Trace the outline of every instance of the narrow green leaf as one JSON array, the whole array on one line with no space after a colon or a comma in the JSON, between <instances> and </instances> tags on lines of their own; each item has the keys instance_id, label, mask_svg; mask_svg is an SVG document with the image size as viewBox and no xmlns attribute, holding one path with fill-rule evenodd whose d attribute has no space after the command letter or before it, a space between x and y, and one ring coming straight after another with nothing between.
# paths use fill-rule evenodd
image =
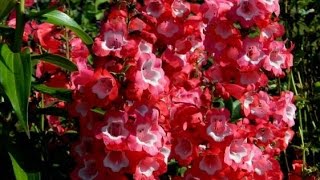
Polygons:
<instances>
[{"instance_id":1,"label":"narrow green leaf","mask_svg":"<svg viewBox=\"0 0 320 180\"><path fill-rule=\"evenodd\" d=\"M96 0L95 3L95 7L97 11L99 6L99 5L104 3L107 2L108 2L109 4L110 0Z\"/></svg>"},{"instance_id":2,"label":"narrow green leaf","mask_svg":"<svg viewBox=\"0 0 320 180\"><path fill-rule=\"evenodd\" d=\"M101 115L105 115L106 111L100 108L94 108L92 109L91 110L91 111Z\"/></svg>"},{"instance_id":3,"label":"narrow green leaf","mask_svg":"<svg viewBox=\"0 0 320 180\"><path fill-rule=\"evenodd\" d=\"M241 107L240 102L239 100L235 100L234 102L233 100L232 107L232 113L231 118L233 119L237 119L241 118Z\"/></svg>"},{"instance_id":4,"label":"narrow green leaf","mask_svg":"<svg viewBox=\"0 0 320 180\"><path fill-rule=\"evenodd\" d=\"M65 109L54 107L48 107L46 108L42 108L36 109L36 113L41 114L51 115L58 116L66 116L68 115L68 111L65 110Z\"/></svg>"},{"instance_id":5,"label":"narrow green leaf","mask_svg":"<svg viewBox=\"0 0 320 180\"><path fill-rule=\"evenodd\" d=\"M36 90L43 93L48 94L52 96L68 102L72 100L72 91L68 89L60 88L56 88L47 86L43 84L32 84L32 87Z\"/></svg>"},{"instance_id":6,"label":"narrow green leaf","mask_svg":"<svg viewBox=\"0 0 320 180\"><path fill-rule=\"evenodd\" d=\"M57 25L61 26L65 26L67 27L76 33L83 41L85 43L89 45L93 43L93 41L91 37L86 33L85 33L79 25L70 17L66 14L62 12L57 10L54 10L42 15L41 17L43 17L44 21Z\"/></svg>"},{"instance_id":7,"label":"narrow green leaf","mask_svg":"<svg viewBox=\"0 0 320 180\"><path fill-rule=\"evenodd\" d=\"M4 34L6 36L15 34L14 33L15 29L7 26L3 25L0 24L0 33L3 37Z\"/></svg>"},{"instance_id":8,"label":"narrow green leaf","mask_svg":"<svg viewBox=\"0 0 320 180\"><path fill-rule=\"evenodd\" d=\"M37 55L31 56L31 59L34 60L40 60L54 64L69 71L76 71L78 70L77 67L73 62L62 56L53 54L40 54L42 55Z\"/></svg>"},{"instance_id":9,"label":"narrow green leaf","mask_svg":"<svg viewBox=\"0 0 320 180\"><path fill-rule=\"evenodd\" d=\"M41 173L39 172L35 173L28 173L28 180L41 180Z\"/></svg>"},{"instance_id":10,"label":"narrow green leaf","mask_svg":"<svg viewBox=\"0 0 320 180\"><path fill-rule=\"evenodd\" d=\"M13 53L6 44L2 44L4 45L0 45L0 84L3 90L9 99L14 110L17 116L20 123L26 132L28 136L30 136L29 132L28 123L28 99L30 94L31 86L31 75L32 77L31 71L30 54L28 51L21 53Z\"/></svg>"},{"instance_id":11,"label":"narrow green leaf","mask_svg":"<svg viewBox=\"0 0 320 180\"><path fill-rule=\"evenodd\" d=\"M14 8L15 4L15 1L13 0L0 0L0 21L6 16L8 15L10 11Z\"/></svg>"},{"instance_id":12,"label":"narrow green leaf","mask_svg":"<svg viewBox=\"0 0 320 180\"><path fill-rule=\"evenodd\" d=\"M314 83L314 89L316 92L320 92L320 81L318 81Z\"/></svg>"},{"instance_id":13,"label":"narrow green leaf","mask_svg":"<svg viewBox=\"0 0 320 180\"><path fill-rule=\"evenodd\" d=\"M32 173L25 172L18 163L14 157L10 152L9 154L10 158L12 163L14 174L16 178L16 180L40 180L41 178L40 172Z\"/></svg>"},{"instance_id":14,"label":"narrow green leaf","mask_svg":"<svg viewBox=\"0 0 320 180\"><path fill-rule=\"evenodd\" d=\"M17 180L27 180L28 178L27 174L20 166L13 156L9 153L10 158L12 163L14 173Z\"/></svg>"},{"instance_id":15,"label":"narrow green leaf","mask_svg":"<svg viewBox=\"0 0 320 180\"><path fill-rule=\"evenodd\" d=\"M232 122L236 122L240 117L241 119L241 105L239 100L234 100L231 98L225 102L225 106L230 112L231 116L231 120Z\"/></svg>"}]
</instances>

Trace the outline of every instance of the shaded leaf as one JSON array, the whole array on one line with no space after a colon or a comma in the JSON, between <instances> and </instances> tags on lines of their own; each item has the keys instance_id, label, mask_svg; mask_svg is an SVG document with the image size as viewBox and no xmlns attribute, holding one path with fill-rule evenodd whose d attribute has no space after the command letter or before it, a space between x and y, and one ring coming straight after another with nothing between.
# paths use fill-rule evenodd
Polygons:
<instances>
[{"instance_id":1,"label":"shaded leaf","mask_svg":"<svg viewBox=\"0 0 320 180\"><path fill-rule=\"evenodd\" d=\"M100 108L94 108L92 109L91 110L91 111L101 115L105 115L106 111Z\"/></svg>"},{"instance_id":2,"label":"shaded leaf","mask_svg":"<svg viewBox=\"0 0 320 180\"><path fill-rule=\"evenodd\" d=\"M16 178L16 180L40 180L41 178L40 172L32 173L28 173L23 170L14 157L10 152L9 154L10 158L12 163L14 174Z\"/></svg>"},{"instance_id":3,"label":"shaded leaf","mask_svg":"<svg viewBox=\"0 0 320 180\"><path fill-rule=\"evenodd\" d=\"M43 84L32 84L32 87L36 90L38 91L52 96L68 102L72 100L72 91L68 89L60 88L56 88L47 86Z\"/></svg>"},{"instance_id":4,"label":"shaded leaf","mask_svg":"<svg viewBox=\"0 0 320 180\"><path fill-rule=\"evenodd\" d=\"M320 92L320 81L314 83L314 88L316 92Z\"/></svg>"},{"instance_id":5,"label":"shaded leaf","mask_svg":"<svg viewBox=\"0 0 320 180\"><path fill-rule=\"evenodd\" d=\"M1 0L0 3L0 21L6 16L8 15L10 11L14 8L15 4L15 1L13 0Z\"/></svg>"},{"instance_id":6,"label":"shaded leaf","mask_svg":"<svg viewBox=\"0 0 320 180\"><path fill-rule=\"evenodd\" d=\"M16 29L3 25L0 24L0 33L3 37L3 35L8 36L13 35L15 30Z\"/></svg>"},{"instance_id":7,"label":"shaded leaf","mask_svg":"<svg viewBox=\"0 0 320 180\"><path fill-rule=\"evenodd\" d=\"M20 123L26 132L29 137L28 118L28 99L30 94L31 86L31 76L32 76L31 72L30 53L27 51L23 53L13 53L7 45L0 45L0 84L3 90L9 99L14 110Z\"/></svg>"},{"instance_id":8,"label":"shaded leaf","mask_svg":"<svg viewBox=\"0 0 320 180\"><path fill-rule=\"evenodd\" d=\"M62 56L53 54L40 54L42 55L37 55L31 56L31 59L34 60L40 60L51 63L67 70L72 71L76 71L78 70L77 67L73 62Z\"/></svg>"},{"instance_id":9,"label":"shaded leaf","mask_svg":"<svg viewBox=\"0 0 320 180\"><path fill-rule=\"evenodd\" d=\"M85 33L79 25L70 17L66 14L62 12L57 10L54 10L42 15L41 17L43 17L46 22L61 26L65 26L72 30L74 32L81 38L84 43L89 45L93 43L93 41L91 37L86 33Z\"/></svg>"},{"instance_id":10,"label":"shaded leaf","mask_svg":"<svg viewBox=\"0 0 320 180\"><path fill-rule=\"evenodd\" d=\"M234 100L231 98L225 102L225 107L230 111L231 117L232 122L234 122L240 118L241 118L241 105L239 100Z\"/></svg>"},{"instance_id":11,"label":"shaded leaf","mask_svg":"<svg viewBox=\"0 0 320 180\"><path fill-rule=\"evenodd\" d=\"M36 109L36 113L41 114L51 115L58 116L67 116L68 114L68 113L65 109L54 107L48 107L46 108L42 108Z\"/></svg>"}]
</instances>

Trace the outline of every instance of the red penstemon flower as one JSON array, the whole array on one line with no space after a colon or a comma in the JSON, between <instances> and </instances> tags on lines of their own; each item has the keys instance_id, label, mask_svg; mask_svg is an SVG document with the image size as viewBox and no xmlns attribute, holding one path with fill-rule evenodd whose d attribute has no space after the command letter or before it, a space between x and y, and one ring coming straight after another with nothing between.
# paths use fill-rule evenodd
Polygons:
<instances>
[{"instance_id":1,"label":"red penstemon flower","mask_svg":"<svg viewBox=\"0 0 320 180\"><path fill-rule=\"evenodd\" d=\"M278 23L276 19L271 19L272 14L279 15L279 0L205 0L201 5L181 0L147 0L142 4L133 0L136 5L134 11L130 11L120 2L114 2L102 24L100 32L95 39L92 49L96 59L91 66L87 61L90 52L80 39L72 35L70 56L72 61L76 63L78 70L69 76L55 66L44 63L38 64L36 76L40 78L50 73L50 78L45 83L54 87L64 87L72 90L73 102L60 107L69 109L70 116L78 118L80 123L80 141L73 146L71 154L76 158L77 166L71 175L71 179L103 179L108 178L125 179L125 174L132 174L135 179L156 179L165 172L169 159L175 159L179 165L188 167L184 179L221 179L225 177L231 179L250 179L283 178L278 162L274 158L282 151L286 149L294 134L291 128L294 124L295 110L293 92L282 92L277 96L273 96L262 90L267 87L268 79L283 77L288 69L293 66L291 48L286 47L284 42L275 40L284 34L283 26ZM28 35L33 35L45 51L61 54L62 42L62 30L48 23L34 25L34 29L26 30ZM234 110L226 108L225 100L240 101L240 119L235 119ZM54 116L48 116L48 121L52 128L59 133L63 133L65 129ZM95 107L106 111L104 116L92 111ZM259 29L258 34L253 37L247 32ZM211 102L216 100L221 101L220 108ZM45 97L47 102L52 102L57 100ZM298 163L295 170L300 173Z\"/></svg>"}]
</instances>

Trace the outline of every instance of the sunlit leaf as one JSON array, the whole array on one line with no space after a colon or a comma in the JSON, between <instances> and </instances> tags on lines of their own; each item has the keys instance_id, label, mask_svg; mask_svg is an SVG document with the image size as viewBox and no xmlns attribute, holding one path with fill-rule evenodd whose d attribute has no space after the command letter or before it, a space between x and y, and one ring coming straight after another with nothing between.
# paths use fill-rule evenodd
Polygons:
<instances>
[{"instance_id":1,"label":"sunlit leaf","mask_svg":"<svg viewBox=\"0 0 320 180\"><path fill-rule=\"evenodd\" d=\"M13 53L7 45L0 45L0 84L3 90L9 99L15 112L20 123L26 132L29 137L28 118L28 99L30 94L31 86L31 72L30 53L27 51L23 53Z\"/></svg>"},{"instance_id":2,"label":"sunlit leaf","mask_svg":"<svg viewBox=\"0 0 320 180\"><path fill-rule=\"evenodd\" d=\"M62 56L53 54L40 54L42 55L37 55L31 56L31 59L34 60L40 60L54 64L69 71L76 71L78 70L77 67L73 62Z\"/></svg>"},{"instance_id":3,"label":"sunlit leaf","mask_svg":"<svg viewBox=\"0 0 320 180\"><path fill-rule=\"evenodd\" d=\"M72 97L72 93L71 90L62 88L56 88L47 86L43 84L32 84L32 87L36 90L43 93L47 94L60 99L60 100L69 101L67 102L71 101Z\"/></svg>"},{"instance_id":4,"label":"sunlit leaf","mask_svg":"<svg viewBox=\"0 0 320 180\"><path fill-rule=\"evenodd\" d=\"M16 180L40 180L41 178L40 172L32 173L25 172L18 163L14 157L10 152L9 155L11 160L14 173Z\"/></svg>"},{"instance_id":5,"label":"sunlit leaf","mask_svg":"<svg viewBox=\"0 0 320 180\"><path fill-rule=\"evenodd\" d=\"M15 1L13 0L0 0L0 21L6 16L8 15L10 11L14 8L15 4Z\"/></svg>"},{"instance_id":6,"label":"sunlit leaf","mask_svg":"<svg viewBox=\"0 0 320 180\"><path fill-rule=\"evenodd\" d=\"M66 14L62 12L57 10L54 10L42 15L41 17L43 17L44 21L57 25L61 26L65 26L67 27L77 34L82 40L85 44L92 44L93 42L92 38L86 33L85 33L79 25L70 17Z\"/></svg>"}]
</instances>

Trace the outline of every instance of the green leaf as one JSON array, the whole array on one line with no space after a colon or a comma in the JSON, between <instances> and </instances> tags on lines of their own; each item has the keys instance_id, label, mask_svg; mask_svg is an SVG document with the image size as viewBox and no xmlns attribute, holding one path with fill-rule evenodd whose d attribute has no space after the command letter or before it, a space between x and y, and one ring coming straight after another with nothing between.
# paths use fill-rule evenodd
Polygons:
<instances>
[{"instance_id":1,"label":"green leaf","mask_svg":"<svg viewBox=\"0 0 320 180\"><path fill-rule=\"evenodd\" d=\"M314 89L316 92L320 92L320 81L318 81L314 83Z\"/></svg>"},{"instance_id":2,"label":"green leaf","mask_svg":"<svg viewBox=\"0 0 320 180\"><path fill-rule=\"evenodd\" d=\"M65 69L69 71L76 71L78 70L76 65L73 62L62 56L53 54L40 54L42 55L37 55L31 56L31 59L34 60L40 60L51 63Z\"/></svg>"},{"instance_id":3,"label":"green leaf","mask_svg":"<svg viewBox=\"0 0 320 180\"><path fill-rule=\"evenodd\" d=\"M45 107L47 108L42 108L36 109L36 113L41 114L51 115L58 116L66 116L68 115L68 111L62 108L52 107Z\"/></svg>"},{"instance_id":4,"label":"green leaf","mask_svg":"<svg viewBox=\"0 0 320 180\"><path fill-rule=\"evenodd\" d=\"M6 44L2 44L4 45L0 45L0 84L3 90L9 99L14 110L20 123L29 137L30 137L28 125L28 99L30 94L31 86L31 78L32 74L31 71L30 54L28 51L21 53L13 53Z\"/></svg>"},{"instance_id":5,"label":"green leaf","mask_svg":"<svg viewBox=\"0 0 320 180\"><path fill-rule=\"evenodd\" d=\"M107 2L108 2L109 4L110 0L96 0L95 2L95 6L97 10L99 5L104 3Z\"/></svg>"},{"instance_id":6,"label":"green leaf","mask_svg":"<svg viewBox=\"0 0 320 180\"><path fill-rule=\"evenodd\" d=\"M28 179L27 173L23 170L13 156L9 153L9 154L12 164L15 176L17 180L24 180Z\"/></svg>"},{"instance_id":7,"label":"green leaf","mask_svg":"<svg viewBox=\"0 0 320 180\"><path fill-rule=\"evenodd\" d=\"M0 35L5 36L9 36L14 34L15 29L7 26L3 25L0 24Z\"/></svg>"},{"instance_id":8,"label":"green leaf","mask_svg":"<svg viewBox=\"0 0 320 180\"><path fill-rule=\"evenodd\" d=\"M48 94L52 96L60 99L66 101L70 102L72 99L72 91L68 89L60 88L56 88L47 86L43 84L32 84L32 87L36 90L43 93Z\"/></svg>"},{"instance_id":9,"label":"green leaf","mask_svg":"<svg viewBox=\"0 0 320 180\"><path fill-rule=\"evenodd\" d=\"M11 153L9 153L10 158L12 163L14 174L16 178L16 180L39 180L41 179L41 175L40 172L32 173L25 172L18 163Z\"/></svg>"},{"instance_id":10,"label":"green leaf","mask_svg":"<svg viewBox=\"0 0 320 180\"><path fill-rule=\"evenodd\" d=\"M225 102L225 106L228 110L229 109L231 116L231 120L232 122L236 122L240 117L241 119L241 105L239 100L234 100L231 98Z\"/></svg>"},{"instance_id":11,"label":"green leaf","mask_svg":"<svg viewBox=\"0 0 320 180\"><path fill-rule=\"evenodd\" d=\"M91 111L101 115L105 115L106 111L100 108L92 108Z\"/></svg>"},{"instance_id":12,"label":"green leaf","mask_svg":"<svg viewBox=\"0 0 320 180\"><path fill-rule=\"evenodd\" d=\"M14 8L15 4L15 1L13 0L0 0L0 21L6 16L8 15L10 11Z\"/></svg>"},{"instance_id":13,"label":"green leaf","mask_svg":"<svg viewBox=\"0 0 320 180\"><path fill-rule=\"evenodd\" d=\"M41 17L43 17L46 22L61 26L65 26L72 30L73 31L82 39L84 43L89 45L93 43L93 41L91 37L86 33L85 33L79 25L70 17L66 14L62 12L57 10L54 10L42 15Z\"/></svg>"}]
</instances>

